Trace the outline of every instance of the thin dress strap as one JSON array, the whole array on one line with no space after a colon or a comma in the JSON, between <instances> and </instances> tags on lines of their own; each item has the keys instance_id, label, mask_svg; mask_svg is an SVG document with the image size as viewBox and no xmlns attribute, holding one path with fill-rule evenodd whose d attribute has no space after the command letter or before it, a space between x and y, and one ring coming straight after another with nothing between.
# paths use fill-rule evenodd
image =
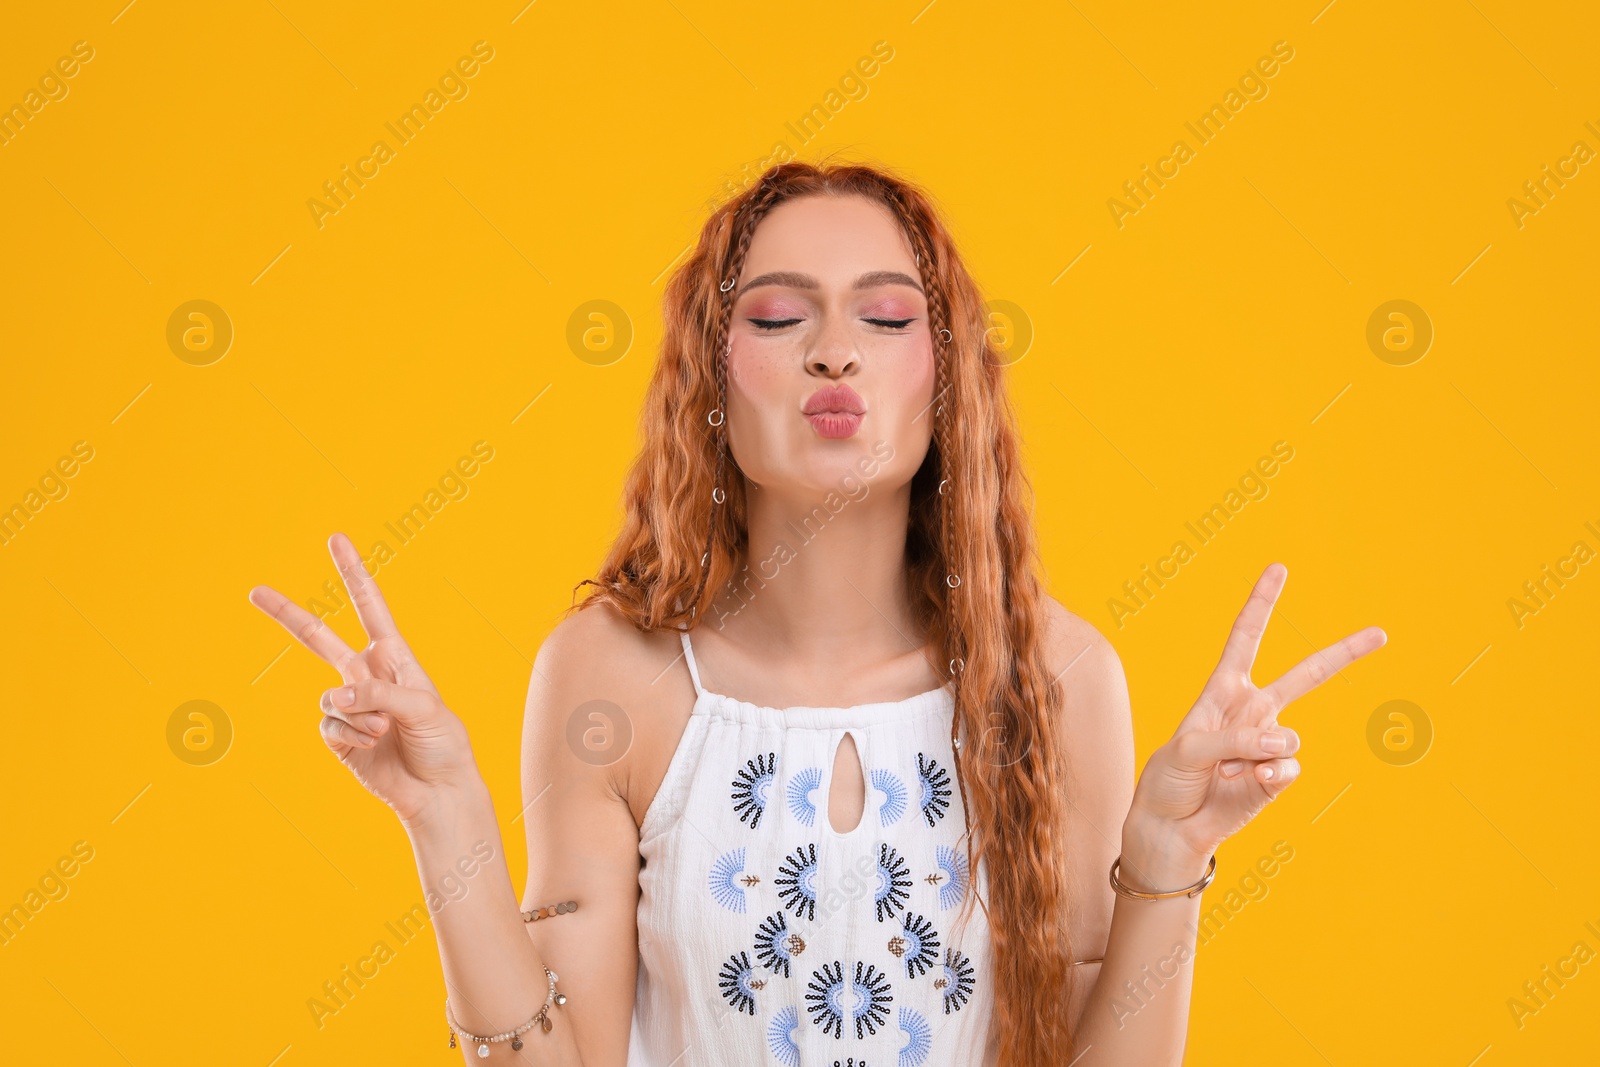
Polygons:
<instances>
[{"instance_id":1,"label":"thin dress strap","mask_svg":"<svg viewBox=\"0 0 1600 1067\"><path fill-rule=\"evenodd\" d=\"M685 657L697 697L703 696L705 692L701 683L688 632L680 630L680 635Z\"/></svg>"}]
</instances>

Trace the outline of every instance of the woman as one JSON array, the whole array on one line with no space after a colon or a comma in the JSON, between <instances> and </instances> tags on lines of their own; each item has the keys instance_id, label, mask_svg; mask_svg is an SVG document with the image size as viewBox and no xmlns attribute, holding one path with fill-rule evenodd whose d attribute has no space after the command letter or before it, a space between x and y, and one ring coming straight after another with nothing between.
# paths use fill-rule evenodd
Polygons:
<instances>
[{"instance_id":1,"label":"woman","mask_svg":"<svg viewBox=\"0 0 1600 1067\"><path fill-rule=\"evenodd\" d=\"M434 920L448 989L448 1027L468 1058L569 1067L753 1064L928 1067L985 1062L1017 1067L1176 1064L1183 1052L1200 894L1215 872L1214 851L1297 777L1299 737L1275 720L1285 705L1386 640L1370 627L1309 658L1263 689L1248 674L1286 570L1275 563L1258 580L1198 701L1134 784L1130 708L1120 663L1105 639L1043 592L1000 356L990 347L981 298L926 195L879 167L788 162L715 212L667 290L663 350L646 401L644 446L627 484L625 526L584 602L555 628L534 663L524 728L523 777L529 870L520 913L501 851ZM411 654L348 539L329 542L372 644L356 653L308 613L265 586L250 597L345 677L322 697L322 738L367 788L395 809L411 837L423 885L431 887L500 830L463 727Z\"/></svg>"}]
</instances>

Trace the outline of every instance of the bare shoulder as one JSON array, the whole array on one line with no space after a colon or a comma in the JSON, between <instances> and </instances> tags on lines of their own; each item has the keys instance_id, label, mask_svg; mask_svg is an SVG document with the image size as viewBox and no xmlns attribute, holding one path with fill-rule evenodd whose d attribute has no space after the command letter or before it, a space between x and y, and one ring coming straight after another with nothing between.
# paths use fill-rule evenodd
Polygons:
<instances>
[{"instance_id":1,"label":"bare shoulder","mask_svg":"<svg viewBox=\"0 0 1600 1067\"><path fill-rule=\"evenodd\" d=\"M1046 629L1045 639L1046 661L1065 693L1069 709L1114 718L1127 718L1126 680L1120 659L1111 643L1096 627L1071 611L1054 598L1046 596ZM1080 718L1074 714L1070 721L1075 722Z\"/></svg>"},{"instance_id":2,"label":"bare shoulder","mask_svg":"<svg viewBox=\"0 0 1600 1067\"><path fill-rule=\"evenodd\" d=\"M625 689L651 686L652 682L682 649L675 634L663 632L646 633L636 628L628 618L611 605L603 603L571 612L555 626L542 645L535 661L536 677L541 673L553 684L569 684L585 679Z\"/></svg>"},{"instance_id":3,"label":"bare shoulder","mask_svg":"<svg viewBox=\"0 0 1600 1067\"><path fill-rule=\"evenodd\" d=\"M578 784L588 793L624 802L640 819L659 765L674 743L694 702L694 691L682 659L682 645L674 631L644 632L609 604L598 604L570 613L558 623L544 641L532 665L524 726L523 771L531 786L540 778Z\"/></svg>"},{"instance_id":4,"label":"bare shoulder","mask_svg":"<svg viewBox=\"0 0 1600 1067\"><path fill-rule=\"evenodd\" d=\"M528 713L558 720L540 724L546 728L565 728L565 717L587 701L605 701L615 705L632 720L650 721L656 711L683 693L678 693L677 673L670 669L683 649L673 632L644 633L613 606L603 603L571 613L555 625L535 656L528 686Z\"/></svg>"},{"instance_id":5,"label":"bare shoulder","mask_svg":"<svg viewBox=\"0 0 1600 1067\"><path fill-rule=\"evenodd\" d=\"M1062 691L1064 743L1070 796L1096 823L1121 819L1131 798L1134 766L1134 746L1130 703L1124 669L1112 644L1098 629L1053 598L1047 598L1045 652L1047 665Z\"/></svg>"}]
</instances>

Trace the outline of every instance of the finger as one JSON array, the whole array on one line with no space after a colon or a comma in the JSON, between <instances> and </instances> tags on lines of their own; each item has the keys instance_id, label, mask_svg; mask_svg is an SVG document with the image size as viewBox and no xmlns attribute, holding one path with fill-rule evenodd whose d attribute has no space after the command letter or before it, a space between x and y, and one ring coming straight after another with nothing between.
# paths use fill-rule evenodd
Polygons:
<instances>
[{"instance_id":1,"label":"finger","mask_svg":"<svg viewBox=\"0 0 1600 1067\"><path fill-rule=\"evenodd\" d=\"M1273 799L1295 781L1302 769L1298 760L1290 757L1263 761L1256 764L1254 768L1254 778L1268 794L1269 798Z\"/></svg>"},{"instance_id":2,"label":"finger","mask_svg":"<svg viewBox=\"0 0 1600 1067\"><path fill-rule=\"evenodd\" d=\"M379 736L388 730L390 724L387 713L381 711L351 712L330 704L327 692L319 704L319 710L325 715L345 722L364 734Z\"/></svg>"},{"instance_id":3,"label":"finger","mask_svg":"<svg viewBox=\"0 0 1600 1067\"><path fill-rule=\"evenodd\" d=\"M1381 628L1373 626L1354 633L1331 646L1307 657L1263 690L1279 709L1319 686L1335 673L1356 660L1383 646L1388 638Z\"/></svg>"},{"instance_id":4,"label":"finger","mask_svg":"<svg viewBox=\"0 0 1600 1067\"><path fill-rule=\"evenodd\" d=\"M365 712L386 712L403 722L415 722L434 716L439 706L438 698L429 692L396 684L383 679L369 678L325 691L322 697L322 709L328 715L347 715Z\"/></svg>"},{"instance_id":5,"label":"finger","mask_svg":"<svg viewBox=\"0 0 1600 1067\"><path fill-rule=\"evenodd\" d=\"M1278 724L1267 727L1238 726L1215 731L1193 730L1178 735L1174 742L1174 755L1178 764L1188 769L1203 770L1225 761L1253 761L1294 754L1300 747L1299 735L1292 729ZM1239 768L1233 768L1234 773L1224 770L1225 776L1235 777Z\"/></svg>"},{"instance_id":6,"label":"finger","mask_svg":"<svg viewBox=\"0 0 1600 1067\"><path fill-rule=\"evenodd\" d=\"M1248 677L1256 657L1261 637L1286 579L1287 569L1281 562L1269 565L1257 581L1245 605L1236 619L1218 664L1218 671L1234 673Z\"/></svg>"},{"instance_id":7,"label":"finger","mask_svg":"<svg viewBox=\"0 0 1600 1067\"><path fill-rule=\"evenodd\" d=\"M366 676L367 671L359 657L326 623L273 588L263 585L252 589L249 594L250 602L273 618L298 641L317 656L337 669L347 680Z\"/></svg>"},{"instance_id":8,"label":"finger","mask_svg":"<svg viewBox=\"0 0 1600 1067\"><path fill-rule=\"evenodd\" d=\"M322 737L337 754L343 755L342 749L346 750L352 748L369 749L375 746L378 739L355 729L347 723L332 717L323 717L320 729Z\"/></svg>"},{"instance_id":9,"label":"finger","mask_svg":"<svg viewBox=\"0 0 1600 1067\"><path fill-rule=\"evenodd\" d=\"M329 539L329 549L354 604L359 618L370 640L375 642L383 638L395 636L398 632L388 607L374 579L367 573L364 563L348 537L341 533L336 533Z\"/></svg>"}]
</instances>

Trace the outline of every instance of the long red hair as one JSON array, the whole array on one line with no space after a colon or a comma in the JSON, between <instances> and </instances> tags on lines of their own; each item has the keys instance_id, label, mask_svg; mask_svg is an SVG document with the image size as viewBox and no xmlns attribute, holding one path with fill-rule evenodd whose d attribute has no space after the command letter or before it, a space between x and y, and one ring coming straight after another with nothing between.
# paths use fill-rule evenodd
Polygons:
<instances>
[{"instance_id":1,"label":"long red hair","mask_svg":"<svg viewBox=\"0 0 1600 1067\"><path fill-rule=\"evenodd\" d=\"M984 863L993 960L994 1023L1001 1067L1054 1067L1073 1058L1067 991L1071 980L1065 841L1065 788L1060 697L1044 656L1045 605L1031 520L1031 490L1022 467L1000 353L990 341L985 306L930 198L910 182L879 166L788 161L769 168L759 181L711 213L692 255L673 273L664 297L665 333L642 413L643 445L626 481L623 529L578 608L609 603L642 630L691 629L710 607L716 592L746 565L745 485L727 449L724 394L733 289L756 227L768 211L787 199L818 195L860 195L884 204L900 223L916 255L928 304L937 367L933 444L913 480L906 560L913 608L954 694L955 771L968 816L968 869Z\"/></svg>"}]
</instances>

